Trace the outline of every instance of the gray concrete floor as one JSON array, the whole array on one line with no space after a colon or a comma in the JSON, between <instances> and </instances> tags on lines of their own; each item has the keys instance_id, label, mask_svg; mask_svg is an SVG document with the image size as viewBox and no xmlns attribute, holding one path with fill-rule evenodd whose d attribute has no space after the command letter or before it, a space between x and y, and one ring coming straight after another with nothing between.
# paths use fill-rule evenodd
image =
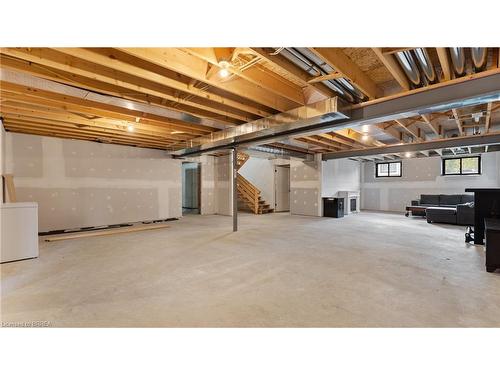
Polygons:
<instances>
[{"instance_id":1,"label":"gray concrete floor","mask_svg":"<svg viewBox=\"0 0 500 375\"><path fill-rule=\"evenodd\" d=\"M500 273L485 273L483 247L464 244L464 227L430 224L420 218L406 218L401 214L364 212L339 219L292 216L288 214L240 215L240 232L231 233L231 217L190 215L160 230L48 243L41 241L40 258L1 265L1 317L3 322L49 321L52 326L75 326L236 327L500 327Z\"/></svg>"}]
</instances>

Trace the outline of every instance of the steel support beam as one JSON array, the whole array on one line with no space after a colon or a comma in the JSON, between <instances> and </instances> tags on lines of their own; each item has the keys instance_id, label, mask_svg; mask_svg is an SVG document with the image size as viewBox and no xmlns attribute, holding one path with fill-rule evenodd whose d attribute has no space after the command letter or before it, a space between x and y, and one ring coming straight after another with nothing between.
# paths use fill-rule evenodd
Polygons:
<instances>
[{"instance_id":1,"label":"steel support beam","mask_svg":"<svg viewBox=\"0 0 500 375\"><path fill-rule=\"evenodd\" d=\"M441 112L457 108L482 104L500 100L500 69L494 69L451 81L441 83L428 87L413 90L404 94L398 94L388 97L352 106L350 111L347 109L306 120L279 125L245 134L230 137L214 142L208 142L194 147L175 152L180 156L193 156L208 152L242 145L249 146L279 141L292 137L313 135L342 129L374 124L398 119L424 115L428 113ZM335 116L328 120L329 115Z\"/></svg>"},{"instance_id":2,"label":"steel support beam","mask_svg":"<svg viewBox=\"0 0 500 375\"><path fill-rule=\"evenodd\" d=\"M233 147L231 152L232 164L232 197L233 205L232 209L233 225L233 232L237 232L238 228L238 215L237 217L238 206L237 177L238 172L237 165L237 147Z\"/></svg>"},{"instance_id":3,"label":"steel support beam","mask_svg":"<svg viewBox=\"0 0 500 375\"><path fill-rule=\"evenodd\" d=\"M470 136L441 139L426 142L391 145L386 146L344 151L340 151L332 153L323 154L322 160L327 160L345 158L359 157L392 153L417 152L429 150L453 148L457 147L480 146L496 144L500 144L500 133L490 133L490 134Z\"/></svg>"}]
</instances>

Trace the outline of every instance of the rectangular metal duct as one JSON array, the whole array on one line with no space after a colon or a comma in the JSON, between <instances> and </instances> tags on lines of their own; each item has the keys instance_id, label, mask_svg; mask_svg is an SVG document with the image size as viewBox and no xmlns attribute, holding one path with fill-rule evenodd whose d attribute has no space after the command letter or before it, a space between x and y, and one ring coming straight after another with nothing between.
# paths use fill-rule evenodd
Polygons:
<instances>
[{"instance_id":1,"label":"rectangular metal duct","mask_svg":"<svg viewBox=\"0 0 500 375\"><path fill-rule=\"evenodd\" d=\"M265 136L270 141L275 136L278 140L283 132L300 130L309 126L314 126L335 121L348 119L350 114L350 107L338 97L333 97L319 102L303 106L284 112L231 128L215 132L207 136L198 137L188 141L191 147L178 151L172 153L177 156L189 156L217 149L230 148L236 144L240 144L244 142L246 146L265 143L254 140L256 135Z\"/></svg>"}]
</instances>

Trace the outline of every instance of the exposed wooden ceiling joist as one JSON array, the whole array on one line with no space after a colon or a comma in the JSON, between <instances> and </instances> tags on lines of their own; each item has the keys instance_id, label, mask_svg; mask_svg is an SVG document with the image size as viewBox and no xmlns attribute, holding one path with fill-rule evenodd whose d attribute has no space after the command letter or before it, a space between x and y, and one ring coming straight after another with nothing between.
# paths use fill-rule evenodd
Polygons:
<instances>
[{"instance_id":1,"label":"exposed wooden ceiling joist","mask_svg":"<svg viewBox=\"0 0 500 375\"><path fill-rule=\"evenodd\" d=\"M0 108L8 103L12 103L19 107L31 108L36 107L52 112L68 115L78 115L81 120L102 121L118 126L126 126L131 124L136 125L138 122L138 117L133 120L128 117L123 117L109 112L96 109L91 109L76 105L34 97L27 97L19 94L3 91L0 93L5 99ZM197 134L206 134L206 132L193 131L193 130L180 127L174 124L162 123L143 118L139 118L139 122L143 128L154 131L159 130L175 134L184 134L175 137L179 139L185 139Z\"/></svg>"},{"instance_id":2,"label":"exposed wooden ceiling joist","mask_svg":"<svg viewBox=\"0 0 500 375\"><path fill-rule=\"evenodd\" d=\"M432 115L428 114L422 114L421 117L423 120L433 132L434 132L437 137L441 138L442 136L438 125L432 123Z\"/></svg>"},{"instance_id":3,"label":"exposed wooden ceiling joist","mask_svg":"<svg viewBox=\"0 0 500 375\"><path fill-rule=\"evenodd\" d=\"M421 136L421 132L419 128L413 125L411 125L407 124L405 119L399 119L394 121L409 133L418 141L423 141L423 139Z\"/></svg>"},{"instance_id":4,"label":"exposed wooden ceiling joist","mask_svg":"<svg viewBox=\"0 0 500 375\"><path fill-rule=\"evenodd\" d=\"M407 78L400 65L392 55L383 53L382 48L372 48L372 49L380 60L391 74L401 87L404 91L410 90L410 85Z\"/></svg>"},{"instance_id":5,"label":"exposed wooden ceiling joist","mask_svg":"<svg viewBox=\"0 0 500 375\"><path fill-rule=\"evenodd\" d=\"M329 142L325 141L318 140L314 138L306 136L302 137L300 137L296 138L296 139L303 142L321 147L323 149L331 151L339 151L342 149L339 147L335 146Z\"/></svg>"},{"instance_id":6,"label":"exposed wooden ceiling joist","mask_svg":"<svg viewBox=\"0 0 500 375\"><path fill-rule=\"evenodd\" d=\"M490 131L491 119L491 114L492 110L493 102L489 102L487 105L487 108L485 120L485 133L487 133Z\"/></svg>"},{"instance_id":7,"label":"exposed wooden ceiling joist","mask_svg":"<svg viewBox=\"0 0 500 375\"><path fill-rule=\"evenodd\" d=\"M443 79L446 81L451 79L452 75L452 70L451 68L447 50L446 48L436 48L436 50L443 75Z\"/></svg>"},{"instance_id":8,"label":"exposed wooden ceiling joist","mask_svg":"<svg viewBox=\"0 0 500 375\"><path fill-rule=\"evenodd\" d=\"M297 80L304 86L310 87L313 90L317 91L322 95L326 97L331 97L337 95L321 83L312 83L308 81L312 78L308 73L304 71L282 56L272 54L272 49L266 48L250 48L250 52L251 51L261 58L279 69L284 71L288 74L292 76Z\"/></svg>"},{"instance_id":9,"label":"exposed wooden ceiling joist","mask_svg":"<svg viewBox=\"0 0 500 375\"><path fill-rule=\"evenodd\" d=\"M297 104L266 90L261 87L242 79L233 79L219 80L217 76L209 79L205 76L209 66L209 62L181 50L169 48L120 48L119 50L136 57L165 68L187 76L235 95L243 97L270 108L283 112L291 109L297 106Z\"/></svg>"},{"instance_id":10,"label":"exposed wooden ceiling joist","mask_svg":"<svg viewBox=\"0 0 500 375\"><path fill-rule=\"evenodd\" d=\"M397 140L400 141L403 139L402 132L398 130L391 124L381 123L383 124L379 124L375 125L379 130Z\"/></svg>"},{"instance_id":11,"label":"exposed wooden ceiling joist","mask_svg":"<svg viewBox=\"0 0 500 375\"><path fill-rule=\"evenodd\" d=\"M252 121L256 117L248 117L242 112L220 104L212 105L205 99L201 99L197 102L193 100L186 100L178 96L176 92L156 82L137 77L114 69L99 65L91 60L85 60L63 52L46 48L29 49L25 48L4 48L1 52L8 56L15 57L52 69L67 73L65 83L73 84L74 76L80 76L92 80L119 87L117 92L110 92L124 97L135 99L134 92L158 98L164 99L163 106L191 114L195 116L227 120L232 119L242 122ZM98 90L99 86L91 87Z\"/></svg>"},{"instance_id":12,"label":"exposed wooden ceiling joist","mask_svg":"<svg viewBox=\"0 0 500 375\"><path fill-rule=\"evenodd\" d=\"M12 92L30 97L42 98L48 100L86 108L90 114L100 112L105 117L117 118L133 122L139 117L141 121L145 119L162 125L174 127L180 130L189 131L190 133L202 135L207 134L218 129L203 126L199 126L187 123L182 123L168 118L131 109L124 108L102 103L43 90L34 90L27 86L19 85L8 82L2 81L1 86L2 91L7 92Z\"/></svg>"},{"instance_id":13,"label":"exposed wooden ceiling joist","mask_svg":"<svg viewBox=\"0 0 500 375\"><path fill-rule=\"evenodd\" d=\"M457 127L459 131L460 136L464 135L463 128L458 111L455 107L453 110L452 108L452 113L456 123Z\"/></svg>"},{"instance_id":14,"label":"exposed wooden ceiling joist","mask_svg":"<svg viewBox=\"0 0 500 375\"><path fill-rule=\"evenodd\" d=\"M312 78L308 80L308 83L313 83L342 78L345 76L341 73L339 72L335 72L333 73L327 74Z\"/></svg>"},{"instance_id":15,"label":"exposed wooden ceiling joist","mask_svg":"<svg viewBox=\"0 0 500 375\"><path fill-rule=\"evenodd\" d=\"M119 61L117 54L110 48L67 48L55 49L75 57L85 59L89 61L93 61L103 66L120 71L173 88L186 94L202 98L218 104L227 106L262 117L270 116L272 114L262 110L231 99L226 98L216 94L208 92L187 83L182 82L132 64L128 62Z\"/></svg>"},{"instance_id":16,"label":"exposed wooden ceiling joist","mask_svg":"<svg viewBox=\"0 0 500 375\"><path fill-rule=\"evenodd\" d=\"M243 71L235 67L230 66L227 68L229 72L271 92L294 102L299 106L305 104L304 96L300 87L296 86L277 75L269 71L266 71L257 65L252 65L251 67ZM223 54L218 54L217 51L222 50L219 48L190 48L184 50L189 53L213 65L219 65L220 59L216 56L226 56ZM232 57L226 57L229 59Z\"/></svg>"}]
</instances>

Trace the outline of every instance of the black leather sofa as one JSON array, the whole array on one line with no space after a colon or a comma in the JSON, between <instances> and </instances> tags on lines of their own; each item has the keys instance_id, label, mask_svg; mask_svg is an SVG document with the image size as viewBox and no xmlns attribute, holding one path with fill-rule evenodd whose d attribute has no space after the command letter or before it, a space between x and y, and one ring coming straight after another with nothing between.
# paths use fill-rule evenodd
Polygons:
<instances>
[{"instance_id":1,"label":"black leather sofa","mask_svg":"<svg viewBox=\"0 0 500 375\"><path fill-rule=\"evenodd\" d=\"M474 196L467 194L446 195L442 194L438 195L421 195L419 200L412 201L412 207L426 207L425 213L427 222L446 223L462 225L474 225Z\"/></svg>"}]
</instances>

